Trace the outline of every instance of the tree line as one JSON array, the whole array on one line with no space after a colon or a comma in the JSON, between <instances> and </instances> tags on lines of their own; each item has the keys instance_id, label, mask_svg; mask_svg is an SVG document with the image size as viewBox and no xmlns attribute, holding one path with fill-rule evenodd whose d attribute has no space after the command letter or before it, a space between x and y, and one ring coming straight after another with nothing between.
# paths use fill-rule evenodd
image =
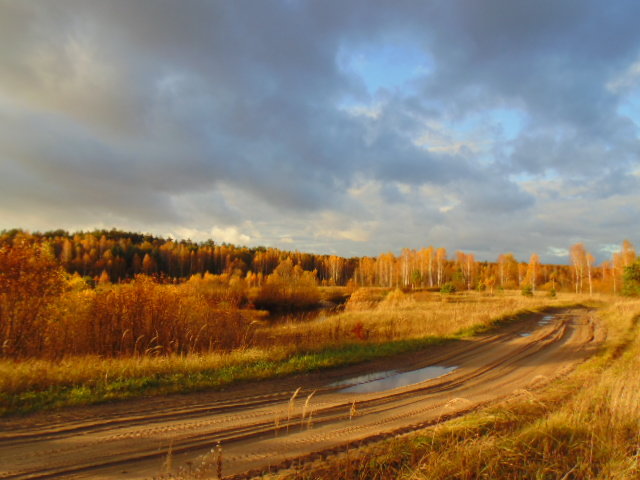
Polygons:
<instances>
[{"instance_id":1,"label":"tree line","mask_svg":"<svg viewBox=\"0 0 640 480\"><path fill-rule=\"evenodd\" d=\"M261 287L283 262L290 262L289 271L295 267L302 272L310 272L320 285L381 287L411 289L438 289L447 284L458 290L520 289L526 286L532 290L562 290L580 293L623 293L625 270L635 263L637 256L633 244L625 239L620 249L608 260L597 265L594 257L581 242L569 248L569 264L542 264L538 255L534 253L526 262L517 260L512 253L501 254L494 262L476 260L474 254L460 251L449 253L446 248L429 246L421 249L403 249L399 256L389 252L375 257L346 258L334 255L323 255L263 247L247 247L209 241L195 242L115 230L100 230L72 233L61 230L42 233L32 233L16 229L0 232L0 247L8 248L19 242L44 246L67 272L84 278L89 284L127 282L139 274L149 275L164 283L181 283L196 275L210 274L236 276L246 282L248 287Z\"/></svg>"}]
</instances>

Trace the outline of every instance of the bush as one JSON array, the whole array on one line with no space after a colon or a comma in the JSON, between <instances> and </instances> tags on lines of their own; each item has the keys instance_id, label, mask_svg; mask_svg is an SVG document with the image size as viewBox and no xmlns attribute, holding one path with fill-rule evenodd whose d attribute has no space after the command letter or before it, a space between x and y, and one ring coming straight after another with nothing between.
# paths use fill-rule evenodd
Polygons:
<instances>
[{"instance_id":1,"label":"bush","mask_svg":"<svg viewBox=\"0 0 640 480\"><path fill-rule=\"evenodd\" d=\"M413 297L404 293L401 289L397 288L394 290L389 292L384 298L378 305L378 308L396 308L409 305L411 305L416 302Z\"/></svg>"},{"instance_id":2,"label":"bush","mask_svg":"<svg viewBox=\"0 0 640 480\"><path fill-rule=\"evenodd\" d=\"M624 268L624 272L623 279L624 280L623 287L623 294L629 296L636 296L640 295L640 258L632 264Z\"/></svg>"},{"instance_id":3,"label":"bush","mask_svg":"<svg viewBox=\"0 0 640 480\"><path fill-rule=\"evenodd\" d=\"M533 289L531 285L527 285L523 287L521 292L523 296L530 297L534 296L533 295Z\"/></svg>"},{"instance_id":4,"label":"bush","mask_svg":"<svg viewBox=\"0 0 640 480\"><path fill-rule=\"evenodd\" d=\"M96 354L108 357L113 357L146 354L154 355L181 354L200 352L225 351L244 346L252 334L251 323L254 319L251 310L241 310L231 304L227 298L218 298L210 292L206 283L195 288L192 282L181 285L162 285L145 275L139 275L128 284L102 286L94 290L72 291L63 297L58 320L50 323L47 332L46 357L62 357L68 355Z\"/></svg>"},{"instance_id":5,"label":"bush","mask_svg":"<svg viewBox=\"0 0 640 480\"><path fill-rule=\"evenodd\" d=\"M59 267L52 254L46 246L35 245L24 242L19 242L14 245L0 248L0 356L4 356L16 358L40 355L44 351L47 340L47 328L55 314L56 305L66 285L64 271Z\"/></svg>"},{"instance_id":6,"label":"bush","mask_svg":"<svg viewBox=\"0 0 640 480\"><path fill-rule=\"evenodd\" d=\"M266 281L261 288L254 301L256 307L272 311L290 311L314 309L318 306L320 299L320 291L318 287L315 272L304 271L299 265L293 266L292 260L288 259L281 262L272 274L268 276Z\"/></svg>"},{"instance_id":7,"label":"bush","mask_svg":"<svg viewBox=\"0 0 640 480\"><path fill-rule=\"evenodd\" d=\"M354 291L349 298L346 304L346 310L351 311L361 311L374 309L383 299L386 293L385 289L370 287L361 287Z\"/></svg>"},{"instance_id":8,"label":"bush","mask_svg":"<svg viewBox=\"0 0 640 480\"><path fill-rule=\"evenodd\" d=\"M456 292L456 288L454 284L449 282L442 285L441 290L440 288L440 293L445 294L452 294Z\"/></svg>"}]
</instances>

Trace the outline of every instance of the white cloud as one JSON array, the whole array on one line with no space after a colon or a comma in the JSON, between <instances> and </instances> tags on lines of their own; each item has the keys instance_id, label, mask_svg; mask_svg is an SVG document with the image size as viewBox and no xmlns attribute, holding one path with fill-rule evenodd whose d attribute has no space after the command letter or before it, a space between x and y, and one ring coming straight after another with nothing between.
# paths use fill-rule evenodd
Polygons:
<instances>
[{"instance_id":1,"label":"white cloud","mask_svg":"<svg viewBox=\"0 0 640 480\"><path fill-rule=\"evenodd\" d=\"M568 257L569 253L569 250L565 248L556 247L550 246L547 250L548 255L555 257L560 257L564 258Z\"/></svg>"},{"instance_id":2,"label":"white cloud","mask_svg":"<svg viewBox=\"0 0 640 480\"><path fill-rule=\"evenodd\" d=\"M218 227L216 226L211 229L210 233L210 237L216 241L221 242L229 243L239 245L247 245L251 241L251 237L245 234L240 232L237 227L233 226L227 227Z\"/></svg>"},{"instance_id":3,"label":"white cloud","mask_svg":"<svg viewBox=\"0 0 640 480\"><path fill-rule=\"evenodd\" d=\"M607 82L606 88L613 93L622 93L636 87L640 84L640 60L637 60L626 69Z\"/></svg>"},{"instance_id":4,"label":"white cloud","mask_svg":"<svg viewBox=\"0 0 640 480\"><path fill-rule=\"evenodd\" d=\"M356 228L353 228L341 231L335 231L324 235L326 236L349 240L355 242L366 242L370 240L370 232L362 228Z\"/></svg>"},{"instance_id":5,"label":"white cloud","mask_svg":"<svg viewBox=\"0 0 640 480\"><path fill-rule=\"evenodd\" d=\"M350 115L356 117L366 117L370 119L375 120L379 119L381 112L381 106L378 104L369 105L359 104L354 104L350 105L343 105L339 107Z\"/></svg>"}]
</instances>

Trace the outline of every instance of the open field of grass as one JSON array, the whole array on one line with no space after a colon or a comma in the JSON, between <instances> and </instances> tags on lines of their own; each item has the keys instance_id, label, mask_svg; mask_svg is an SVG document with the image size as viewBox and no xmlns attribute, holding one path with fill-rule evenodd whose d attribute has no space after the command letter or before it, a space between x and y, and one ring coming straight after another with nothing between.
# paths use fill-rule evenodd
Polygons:
<instances>
[{"instance_id":1,"label":"open field of grass","mask_svg":"<svg viewBox=\"0 0 640 480\"><path fill-rule=\"evenodd\" d=\"M508 401L416 433L343 454L301 471L280 475L279 478L324 479L467 479L486 478L621 479L640 478L640 338L637 334L637 323L640 316L640 300L613 300L599 312L608 333L607 345L603 351L582 365L571 375L555 382L542 391L523 391Z\"/></svg>"},{"instance_id":2,"label":"open field of grass","mask_svg":"<svg viewBox=\"0 0 640 480\"><path fill-rule=\"evenodd\" d=\"M314 350L318 348L337 347L355 341L378 344L398 340L422 339L426 337L448 337L452 335L473 334L503 318L523 310L533 310L549 306L559 306L578 303L591 300L587 296L564 294L558 297L550 297L542 294L534 297L524 297L519 292L513 291L497 295L486 295L475 291L452 295L428 292L404 293L399 290L375 289L362 289L355 292L342 313L302 323L294 321L272 327L258 329L255 342L257 346L266 348L270 345L294 345L297 350ZM592 302L600 297L593 297Z\"/></svg>"},{"instance_id":3,"label":"open field of grass","mask_svg":"<svg viewBox=\"0 0 640 480\"><path fill-rule=\"evenodd\" d=\"M270 325L266 322L257 323L251 338L240 348L226 352L196 353L185 355L141 355L125 357L72 356L57 360L36 359L0 361L0 413L8 414L127 398L144 395L194 391L222 387L234 382L255 380L354 363L388 355L420 349L429 345L477 333L521 312L579 303L588 297L563 294L555 298L545 296L523 297L518 291L492 296L474 292L444 296L434 293L421 292L406 294L399 291L365 290L356 294L344 312L303 322L288 321Z\"/></svg>"}]
</instances>

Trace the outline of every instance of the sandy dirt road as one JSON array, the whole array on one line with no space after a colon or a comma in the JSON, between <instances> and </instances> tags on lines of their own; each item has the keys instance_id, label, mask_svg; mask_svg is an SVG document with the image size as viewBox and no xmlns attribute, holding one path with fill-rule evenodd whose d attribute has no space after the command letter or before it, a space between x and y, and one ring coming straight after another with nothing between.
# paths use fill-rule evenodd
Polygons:
<instances>
[{"instance_id":1,"label":"sandy dirt road","mask_svg":"<svg viewBox=\"0 0 640 480\"><path fill-rule=\"evenodd\" d=\"M162 471L170 448L173 470L190 462L195 465L220 441L223 449L223 475L232 476L285 464L288 459L316 455L372 438L404 432L437 422L441 418L466 412L479 405L520 394L564 373L596 351L604 336L592 312L586 309L568 309L542 315L532 315L490 334L438 346L419 352L329 371L241 385L219 392L151 398L0 421L0 479L86 478L151 478ZM397 374L433 366L449 367L446 374L420 382L391 388L383 382L402 382L405 377ZM301 387L295 401L290 401L293 392Z\"/></svg>"}]
</instances>

